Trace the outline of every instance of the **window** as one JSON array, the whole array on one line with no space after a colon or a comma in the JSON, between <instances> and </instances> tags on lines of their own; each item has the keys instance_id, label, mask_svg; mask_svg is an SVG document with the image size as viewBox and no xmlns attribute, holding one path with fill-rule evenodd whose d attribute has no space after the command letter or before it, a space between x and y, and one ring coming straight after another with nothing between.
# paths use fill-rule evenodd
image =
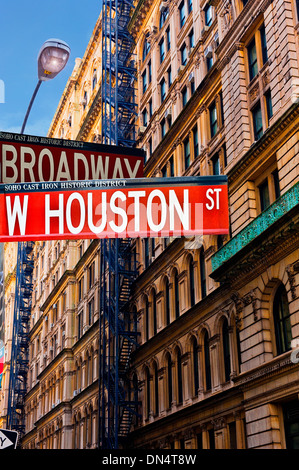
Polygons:
<instances>
[{"instance_id":1,"label":"window","mask_svg":"<svg viewBox=\"0 0 299 470\"><path fill-rule=\"evenodd\" d=\"M157 312L156 308L157 304L156 299L156 293L154 289L152 292L152 300L151 298L152 303L152 307L153 323L153 335L156 335L157 333Z\"/></svg>"},{"instance_id":2,"label":"window","mask_svg":"<svg viewBox=\"0 0 299 470\"><path fill-rule=\"evenodd\" d=\"M168 83L168 84L169 89L172 84L172 71L170 66L168 70L167 69Z\"/></svg>"},{"instance_id":3,"label":"window","mask_svg":"<svg viewBox=\"0 0 299 470\"><path fill-rule=\"evenodd\" d=\"M195 91L195 83L193 79L190 83L191 96L192 95L193 95Z\"/></svg>"},{"instance_id":4,"label":"window","mask_svg":"<svg viewBox=\"0 0 299 470\"><path fill-rule=\"evenodd\" d=\"M256 106L252 109L253 128L254 132L254 140L256 141L260 139L262 137L263 133L263 129L262 114L260 102L258 102Z\"/></svg>"},{"instance_id":5,"label":"window","mask_svg":"<svg viewBox=\"0 0 299 470\"><path fill-rule=\"evenodd\" d=\"M206 295L206 280L205 263L203 250L201 250L200 255L200 274L201 280L200 278L201 284L201 295L203 299Z\"/></svg>"},{"instance_id":6,"label":"window","mask_svg":"<svg viewBox=\"0 0 299 470\"><path fill-rule=\"evenodd\" d=\"M89 301L88 306L88 311L89 325L92 325L93 321L94 311L94 298L93 298Z\"/></svg>"},{"instance_id":7,"label":"window","mask_svg":"<svg viewBox=\"0 0 299 470\"><path fill-rule=\"evenodd\" d=\"M297 21L299 21L299 0L296 0L296 4L297 16Z\"/></svg>"},{"instance_id":8,"label":"window","mask_svg":"<svg viewBox=\"0 0 299 470\"><path fill-rule=\"evenodd\" d=\"M170 175L171 177L175 176L174 171L174 159L172 155L170 159L169 158L170 166Z\"/></svg>"},{"instance_id":9,"label":"window","mask_svg":"<svg viewBox=\"0 0 299 470\"><path fill-rule=\"evenodd\" d=\"M259 191L260 201L261 211L263 211L270 206L270 197L269 192L268 179L266 179L259 187Z\"/></svg>"},{"instance_id":10,"label":"window","mask_svg":"<svg viewBox=\"0 0 299 470\"><path fill-rule=\"evenodd\" d=\"M146 69L142 74L142 87L143 93L145 93L147 89L147 78Z\"/></svg>"},{"instance_id":11,"label":"window","mask_svg":"<svg viewBox=\"0 0 299 470\"><path fill-rule=\"evenodd\" d=\"M283 405L283 409L284 423L286 442L286 449L299 449L299 407L298 400L292 401Z\"/></svg>"},{"instance_id":12,"label":"window","mask_svg":"<svg viewBox=\"0 0 299 470\"><path fill-rule=\"evenodd\" d=\"M212 7L211 5L207 5L204 10L205 18L205 24L206 26L210 26L212 23Z\"/></svg>"},{"instance_id":13,"label":"window","mask_svg":"<svg viewBox=\"0 0 299 470\"><path fill-rule=\"evenodd\" d=\"M188 38L189 36L189 44L190 50L192 47L193 49L195 44L194 41L194 31L192 28L191 33L190 31Z\"/></svg>"},{"instance_id":14,"label":"window","mask_svg":"<svg viewBox=\"0 0 299 470\"><path fill-rule=\"evenodd\" d=\"M185 15L185 7L184 2L182 2L179 7L179 15L180 23L180 27L181 29L184 25L186 20Z\"/></svg>"},{"instance_id":15,"label":"window","mask_svg":"<svg viewBox=\"0 0 299 470\"><path fill-rule=\"evenodd\" d=\"M152 80L152 68L151 59L148 63L148 80L150 84Z\"/></svg>"},{"instance_id":16,"label":"window","mask_svg":"<svg viewBox=\"0 0 299 470\"><path fill-rule=\"evenodd\" d=\"M167 360L166 358L167 366L167 377L168 391L167 398L168 404L167 402L168 408L171 408L172 400L172 363L170 354L167 354Z\"/></svg>"},{"instance_id":17,"label":"window","mask_svg":"<svg viewBox=\"0 0 299 470\"><path fill-rule=\"evenodd\" d=\"M171 40L170 31L170 27L168 27L166 31L166 37L167 51L169 51L171 47Z\"/></svg>"},{"instance_id":18,"label":"window","mask_svg":"<svg viewBox=\"0 0 299 470\"><path fill-rule=\"evenodd\" d=\"M150 413L150 406L151 402L150 391L150 373L148 368L147 367L145 371L146 385L146 418L149 419Z\"/></svg>"},{"instance_id":19,"label":"window","mask_svg":"<svg viewBox=\"0 0 299 470\"><path fill-rule=\"evenodd\" d=\"M178 274L177 270L175 270L174 277L174 295L175 313L175 317L176 319L179 318L180 314L179 297L179 285Z\"/></svg>"},{"instance_id":20,"label":"window","mask_svg":"<svg viewBox=\"0 0 299 470\"><path fill-rule=\"evenodd\" d=\"M272 101L271 92L269 89L265 94L266 107L267 115L267 124L269 127L269 121L272 117L273 116Z\"/></svg>"},{"instance_id":21,"label":"window","mask_svg":"<svg viewBox=\"0 0 299 470\"><path fill-rule=\"evenodd\" d=\"M280 192L279 179L278 170L276 169L272 172L272 176L274 185L274 189L275 197L276 199L280 197Z\"/></svg>"},{"instance_id":22,"label":"window","mask_svg":"<svg viewBox=\"0 0 299 470\"><path fill-rule=\"evenodd\" d=\"M163 118L160 124L161 128L161 138L163 139L166 133L166 120L164 119Z\"/></svg>"},{"instance_id":23,"label":"window","mask_svg":"<svg viewBox=\"0 0 299 470\"><path fill-rule=\"evenodd\" d=\"M190 286L189 284L190 290L190 305L191 307L195 305L195 289L194 274L193 259L191 258L189 262L189 280Z\"/></svg>"},{"instance_id":24,"label":"window","mask_svg":"<svg viewBox=\"0 0 299 470\"><path fill-rule=\"evenodd\" d=\"M183 107L186 105L188 100L187 95L187 87L185 86L182 91L182 101Z\"/></svg>"},{"instance_id":25,"label":"window","mask_svg":"<svg viewBox=\"0 0 299 470\"><path fill-rule=\"evenodd\" d=\"M149 298L145 297L145 317L144 321L145 337L146 342L149 338L149 304L148 299Z\"/></svg>"},{"instance_id":26,"label":"window","mask_svg":"<svg viewBox=\"0 0 299 470\"><path fill-rule=\"evenodd\" d=\"M262 57L263 65L267 62L268 58L266 35L264 23L260 29L261 46L262 52Z\"/></svg>"},{"instance_id":27,"label":"window","mask_svg":"<svg viewBox=\"0 0 299 470\"><path fill-rule=\"evenodd\" d=\"M192 12L193 8L193 2L192 0L188 0L187 2L188 8L188 14L190 14Z\"/></svg>"},{"instance_id":28,"label":"window","mask_svg":"<svg viewBox=\"0 0 299 470\"><path fill-rule=\"evenodd\" d=\"M164 78L163 78L160 83L161 99L161 104L162 104L166 97L166 83Z\"/></svg>"},{"instance_id":29,"label":"window","mask_svg":"<svg viewBox=\"0 0 299 470\"><path fill-rule=\"evenodd\" d=\"M148 109L144 109L142 113L143 119L143 126L147 127L148 123L147 110Z\"/></svg>"},{"instance_id":30,"label":"window","mask_svg":"<svg viewBox=\"0 0 299 470\"><path fill-rule=\"evenodd\" d=\"M211 390L211 376L210 361L209 344L209 340L208 333L209 332L205 331L204 336L204 359L205 379L205 387L206 391L207 391Z\"/></svg>"},{"instance_id":31,"label":"window","mask_svg":"<svg viewBox=\"0 0 299 470\"><path fill-rule=\"evenodd\" d=\"M160 63L162 63L164 61L165 57L165 45L164 38L160 41L159 45L160 57Z\"/></svg>"},{"instance_id":32,"label":"window","mask_svg":"<svg viewBox=\"0 0 299 470\"><path fill-rule=\"evenodd\" d=\"M79 340L82 336L83 332L83 311L81 310L78 314L78 338Z\"/></svg>"},{"instance_id":33,"label":"window","mask_svg":"<svg viewBox=\"0 0 299 470\"><path fill-rule=\"evenodd\" d=\"M194 154L194 158L196 158L199 154L199 145L198 130L198 126L196 125L193 129L193 136Z\"/></svg>"},{"instance_id":34,"label":"window","mask_svg":"<svg viewBox=\"0 0 299 470\"><path fill-rule=\"evenodd\" d=\"M212 160L212 165L213 175L220 175L220 158L218 152L217 154L213 156L211 162Z\"/></svg>"},{"instance_id":35,"label":"window","mask_svg":"<svg viewBox=\"0 0 299 470\"><path fill-rule=\"evenodd\" d=\"M277 356L291 349L292 334L291 329L290 316L289 307L286 290L282 283L278 288L275 295L273 302L273 315L275 334L276 348Z\"/></svg>"},{"instance_id":36,"label":"window","mask_svg":"<svg viewBox=\"0 0 299 470\"><path fill-rule=\"evenodd\" d=\"M209 109L210 121L210 130L211 138L212 138L216 135L218 128L217 117L217 113L216 102L214 101L210 107Z\"/></svg>"},{"instance_id":37,"label":"window","mask_svg":"<svg viewBox=\"0 0 299 470\"><path fill-rule=\"evenodd\" d=\"M187 49L186 44L184 44L181 49L181 63L184 67L187 63L188 57L187 53Z\"/></svg>"},{"instance_id":38,"label":"window","mask_svg":"<svg viewBox=\"0 0 299 470\"><path fill-rule=\"evenodd\" d=\"M95 279L95 264L94 262L90 265L89 270L89 276L88 274L89 282L89 288L90 288L94 285Z\"/></svg>"},{"instance_id":39,"label":"window","mask_svg":"<svg viewBox=\"0 0 299 470\"><path fill-rule=\"evenodd\" d=\"M79 280L78 287L78 298L79 302L82 300L83 296L83 277Z\"/></svg>"},{"instance_id":40,"label":"window","mask_svg":"<svg viewBox=\"0 0 299 470\"><path fill-rule=\"evenodd\" d=\"M149 157L150 156L152 155L152 149L153 151L152 146L152 138L150 138L148 142Z\"/></svg>"},{"instance_id":41,"label":"window","mask_svg":"<svg viewBox=\"0 0 299 470\"><path fill-rule=\"evenodd\" d=\"M92 85L92 89L94 89L96 85L97 81L97 75L96 71L97 73L96 69L94 69L93 74Z\"/></svg>"},{"instance_id":42,"label":"window","mask_svg":"<svg viewBox=\"0 0 299 470\"><path fill-rule=\"evenodd\" d=\"M251 42L249 44L247 48L248 56L249 69L249 73L250 81L257 75L258 71L257 55L256 48L255 38L253 38Z\"/></svg>"},{"instance_id":43,"label":"window","mask_svg":"<svg viewBox=\"0 0 299 470\"><path fill-rule=\"evenodd\" d=\"M162 28L165 22L169 15L169 10L168 8L164 8L161 13L160 16L160 23L159 21L160 30Z\"/></svg>"},{"instance_id":44,"label":"window","mask_svg":"<svg viewBox=\"0 0 299 470\"><path fill-rule=\"evenodd\" d=\"M184 148L184 155L185 171L190 165L190 144L189 137L185 139L183 144Z\"/></svg>"},{"instance_id":45,"label":"window","mask_svg":"<svg viewBox=\"0 0 299 470\"><path fill-rule=\"evenodd\" d=\"M144 264L145 270L149 265L149 240L148 238L144 238Z\"/></svg>"},{"instance_id":46,"label":"window","mask_svg":"<svg viewBox=\"0 0 299 470\"><path fill-rule=\"evenodd\" d=\"M179 347L177 350L176 360L177 358L177 380L178 394L177 398L178 404L181 404L183 401L183 393L182 374L182 366L181 353Z\"/></svg>"},{"instance_id":47,"label":"window","mask_svg":"<svg viewBox=\"0 0 299 470\"><path fill-rule=\"evenodd\" d=\"M156 361L154 364L154 388L155 410L155 414L158 415L159 413L159 387L158 380L159 382L158 373L158 369Z\"/></svg>"},{"instance_id":48,"label":"window","mask_svg":"<svg viewBox=\"0 0 299 470\"><path fill-rule=\"evenodd\" d=\"M152 99L150 99L149 102L149 116L150 120L153 114L153 112Z\"/></svg>"},{"instance_id":49,"label":"window","mask_svg":"<svg viewBox=\"0 0 299 470\"><path fill-rule=\"evenodd\" d=\"M230 362L230 354L229 333L229 328L227 319L225 318L222 325L222 349L224 365L224 377L226 382L230 380L231 367Z\"/></svg>"},{"instance_id":50,"label":"window","mask_svg":"<svg viewBox=\"0 0 299 470\"><path fill-rule=\"evenodd\" d=\"M197 396L198 395L199 383L199 377L198 358L198 348L197 341L195 337L193 337L192 342L192 349L193 369L193 375L194 379L193 380L194 390L194 395Z\"/></svg>"},{"instance_id":51,"label":"window","mask_svg":"<svg viewBox=\"0 0 299 470\"><path fill-rule=\"evenodd\" d=\"M209 56L208 56L206 60L207 62L207 71L208 71L212 68L213 64L213 56L211 55Z\"/></svg>"},{"instance_id":52,"label":"window","mask_svg":"<svg viewBox=\"0 0 299 470\"><path fill-rule=\"evenodd\" d=\"M165 292L165 311L166 321L166 325L169 325L170 323L170 299L169 286L169 282L168 278L166 278L165 283L165 289L164 294Z\"/></svg>"},{"instance_id":53,"label":"window","mask_svg":"<svg viewBox=\"0 0 299 470\"><path fill-rule=\"evenodd\" d=\"M142 60L144 61L150 50L150 44L148 39L149 35L150 34L147 34L144 42L143 49Z\"/></svg>"}]
</instances>

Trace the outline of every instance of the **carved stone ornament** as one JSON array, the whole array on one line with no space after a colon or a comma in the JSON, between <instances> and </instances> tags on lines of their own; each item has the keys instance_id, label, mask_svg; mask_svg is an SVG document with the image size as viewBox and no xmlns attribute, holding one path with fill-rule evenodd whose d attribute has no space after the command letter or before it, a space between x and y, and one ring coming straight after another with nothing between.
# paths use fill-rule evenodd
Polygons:
<instances>
[{"instance_id":1,"label":"carved stone ornament","mask_svg":"<svg viewBox=\"0 0 299 470\"><path fill-rule=\"evenodd\" d=\"M225 3L223 11L220 15L222 19L222 32L225 34L229 29L231 25L232 21L232 7L231 0L229 0L225 2Z\"/></svg>"},{"instance_id":2,"label":"carved stone ornament","mask_svg":"<svg viewBox=\"0 0 299 470\"><path fill-rule=\"evenodd\" d=\"M296 293L296 288L295 275L295 271L294 271L292 266L290 265L289 264L286 268L286 270L290 287L292 298L292 300L295 300L297 296Z\"/></svg>"}]
</instances>

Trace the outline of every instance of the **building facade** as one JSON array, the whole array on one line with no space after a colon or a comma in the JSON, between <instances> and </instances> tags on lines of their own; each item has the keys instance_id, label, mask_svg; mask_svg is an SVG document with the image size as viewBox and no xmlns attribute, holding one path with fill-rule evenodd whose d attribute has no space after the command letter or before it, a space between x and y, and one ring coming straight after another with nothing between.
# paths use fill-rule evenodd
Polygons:
<instances>
[{"instance_id":1,"label":"building facade","mask_svg":"<svg viewBox=\"0 0 299 470\"><path fill-rule=\"evenodd\" d=\"M299 261L298 226L299 189L298 184L299 75L298 52L299 5L295 0L155 1L139 0L132 14L130 30L136 41L138 118L137 122L138 146L146 151L145 177L227 174L229 189L230 232L227 236L166 239L136 239L139 274L130 298L138 314L139 346L134 352L129 377L138 385L139 418L134 421L126 446L130 448L195 449L298 448L299 431L298 372L299 325L298 280ZM100 281L99 274L100 241L56 241L35 244L35 262L28 393L26 397L26 434L22 442L23 448L96 448L98 444L98 390ZM48 135L52 137L100 142L101 128L101 15L82 60L78 59L59 104Z\"/></svg>"}]
</instances>

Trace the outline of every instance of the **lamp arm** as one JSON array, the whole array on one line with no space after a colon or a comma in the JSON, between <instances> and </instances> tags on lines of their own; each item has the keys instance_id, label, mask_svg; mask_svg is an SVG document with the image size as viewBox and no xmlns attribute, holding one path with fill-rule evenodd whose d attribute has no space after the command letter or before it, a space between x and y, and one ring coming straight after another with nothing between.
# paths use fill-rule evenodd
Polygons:
<instances>
[{"instance_id":1,"label":"lamp arm","mask_svg":"<svg viewBox=\"0 0 299 470\"><path fill-rule=\"evenodd\" d=\"M21 130L21 134L23 134L27 121L29 115L34 101L40 86L42 82L42 80L39 80L37 84L33 94L27 110Z\"/></svg>"}]
</instances>

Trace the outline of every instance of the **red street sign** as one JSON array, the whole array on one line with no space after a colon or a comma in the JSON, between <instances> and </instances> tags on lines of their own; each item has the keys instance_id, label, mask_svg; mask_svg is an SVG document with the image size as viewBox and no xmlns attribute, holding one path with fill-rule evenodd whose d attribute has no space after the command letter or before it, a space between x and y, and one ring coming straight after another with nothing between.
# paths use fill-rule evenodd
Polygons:
<instances>
[{"instance_id":1,"label":"red street sign","mask_svg":"<svg viewBox=\"0 0 299 470\"><path fill-rule=\"evenodd\" d=\"M0 208L2 216L0 220L0 242L33 240L115 238L186 236L208 234L227 234L229 226L227 176L198 177L148 178L40 183L7 184L0 186Z\"/></svg>"},{"instance_id":2,"label":"red street sign","mask_svg":"<svg viewBox=\"0 0 299 470\"><path fill-rule=\"evenodd\" d=\"M0 132L0 182L10 184L22 182L41 182L102 179L129 178L136 178L143 177L144 151L140 149L135 149L60 139L56 139L3 132Z\"/></svg>"}]
</instances>

